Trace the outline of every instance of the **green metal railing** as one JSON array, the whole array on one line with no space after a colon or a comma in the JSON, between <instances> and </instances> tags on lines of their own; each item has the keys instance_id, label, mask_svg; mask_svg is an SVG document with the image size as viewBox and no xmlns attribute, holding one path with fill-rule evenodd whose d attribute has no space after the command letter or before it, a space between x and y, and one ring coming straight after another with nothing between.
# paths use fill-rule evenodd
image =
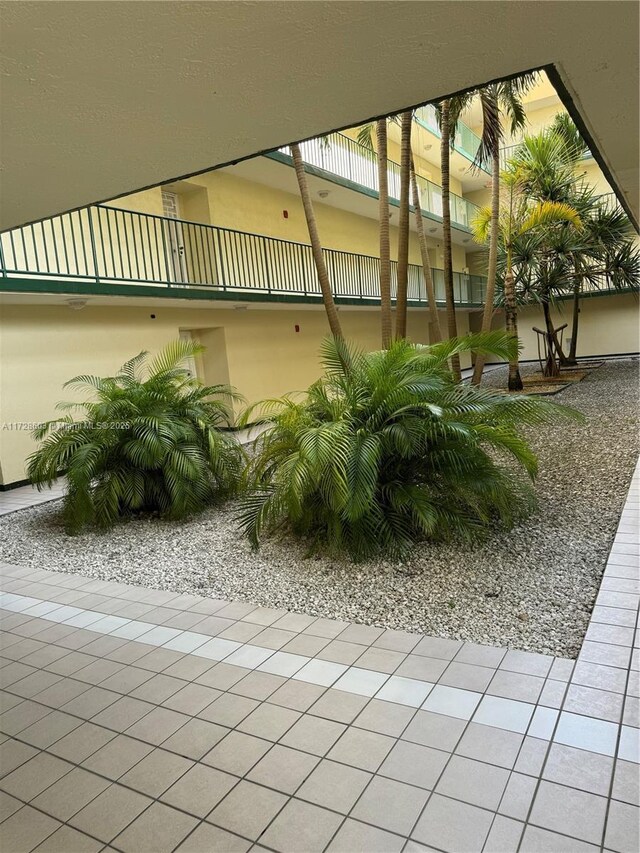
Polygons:
<instances>
[{"instance_id":1,"label":"green metal railing","mask_svg":"<svg viewBox=\"0 0 640 853\"><path fill-rule=\"evenodd\" d=\"M130 211L109 206L96 205L0 234L0 284L3 290L11 290L12 279L20 278L23 289L43 289L42 281L91 283L96 293L109 293L109 286L128 284L139 286L141 295L145 286L162 286L168 295L187 296L189 291L207 291L212 297L236 294L240 300L245 293L251 298L319 298L320 291L310 245L225 228ZM365 303L379 301L379 261L376 257L324 248L324 254L336 300ZM486 282L485 277L454 273L454 296L459 304L476 306L483 304ZM427 304L422 268L413 264L409 268L408 297L413 305ZM443 271L435 268L432 272L437 299L444 303ZM392 261L392 290L396 289L396 263Z\"/></svg>"},{"instance_id":2,"label":"green metal railing","mask_svg":"<svg viewBox=\"0 0 640 853\"><path fill-rule=\"evenodd\" d=\"M454 144L454 149L473 162L476 156L481 141L479 136L475 133L466 125L462 122L457 122ZM417 122L436 136L441 137L440 129L438 123L435 105L428 104L415 110L414 116ZM488 170L483 167L483 172Z\"/></svg>"},{"instance_id":3,"label":"green metal railing","mask_svg":"<svg viewBox=\"0 0 640 853\"><path fill-rule=\"evenodd\" d=\"M341 133L331 133L325 137L312 139L300 144L301 154L307 168L329 180L340 183L348 182L350 187L377 198L378 190L377 157L374 151ZM442 215L442 190L440 186L418 175L417 180L423 214L440 222ZM450 192L450 205L452 224L469 232L471 223L478 210L476 204ZM388 188L390 199L397 204L400 196L400 165L388 160ZM292 166L292 161L289 148L285 147L274 152L269 152L266 156Z\"/></svg>"}]
</instances>

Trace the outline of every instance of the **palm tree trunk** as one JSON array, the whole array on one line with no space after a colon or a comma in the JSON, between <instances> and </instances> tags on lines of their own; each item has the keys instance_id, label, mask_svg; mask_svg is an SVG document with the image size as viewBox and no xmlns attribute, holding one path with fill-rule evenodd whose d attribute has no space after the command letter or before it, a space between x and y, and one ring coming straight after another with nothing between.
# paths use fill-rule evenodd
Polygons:
<instances>
[{"instance_id":1,"label":"palm tree trunk","mask_svg":"<svg viewBox=\"0 0 640 853\"><path fill-rule=\"evenodd\" d=\"M577 365L577 344L579 321L579 317L580 309L579 304L581 292L581 286L579 281L574 287L572 321L572 330L570 350L566 363L569 365Z\"/></svg>"},{"instance_id":2,"label":"palm tree trunk","mask_svg":"<svg viewBox=\"0 0 640 853\"><path fill-rule=\"evenodd\" d=\"M386 349L390 345L392 337L390 248L388 188L387 165L387 127L386 118L376 121L376 137L378 176L379 206L379 239L380 273L381 329L382 347Z\"/></svg>"},{"instance_id":3,"label":"palm tree trunk","mask_svg":"<svg viewBox=\"0 0 640 853\"><path fill-rule=\"evenodd\" d=\"M487 284L481 330L483 333L490 332L493 318L496 281L498 246L500 197L499 191L500 171L500 159L499 138L496 136L492 152L492 179L491 218ZM475 385L480 384L486 358L484 354L476 353L473 376L471 382Z\"/></svg>"},{"instance_id":4,"label":"palm tree trunk","mask_svg":"<svg viewBox=\"0 0 640 853\"><path fill-rule=\"evenodd\" d=\"M405 338L407 327L408 254L409 234L409 196L411 149L412 111L407 111L401 115L401 142L399 218L397 280L396 319L396 338Z\"/></svg>"},{"instance_id":5,"label":"palm tree trunk","mask_svg":"<svg viewBox=\"0 0 640 853\"><path fill-rule=\"evenodd\" d=\"M556 359L555 354L556 348L559 353L559 347L552 320L548 296L545 295L542 300L543 312L546 326L547 350L547 356L543 371L544 377L553 377L558 375L560 371L559 365Z\"/></svg>"},{"instance_id":6,"label":"palm tree trunk","mask_svg":"<svg viewBox=\"0 0 640 853\"><path fill-rule=\"evenodd\" d=\"M452 338L457 337L457 330L453 284L450 203L450 125L449 112L450 104L449 100L444 100L441 104L441 159L442 193L443 240L444 254L444 274L447 326L448 336ZM451 358L451 368L455 381L461 381L460 359L457 354Z\"/></svg>"},{"instance_id":7,"label":"palm tree trunk","mask_svg":"<svg viewBox=\"0 0 640 853\"><path fill-rule=\"evenodd\" d=\"M442 334L436 300L425 233L420 199L413 159L411 159L410 168L410 176L412 195L412 202L414 209L419 246L421 255L423 274L430 314L430 320L433 328L435 340L429 343L442 341Z\"/></svg>"},{"instance_id":8,"label":"palm tree trunk","mask_svg":"<svg viewBox=\"0 0 640 853\"><path fill-rule=\"evenodd\" d=\"M515 280L509 264L504 283L505 319L506 332L517 339L518 338L517 315L517 308L515 296ZM509 362L508 391L522 391L523 385L519 369L519 358L517 353Z\"/></svg>"},{"instance_id":9,"label":"palm tree trunk","mask_svg":"<svg viewBox=\"0 0 640 853\"><path fill-rule=\"evenodd\" d=\"M298 144L292 144L290 148L310 239L313 257L327 317L332 335L337 338L343 338L341 326L334 300L323 253L303 162L300 149Z\"/></svg>"}]
</instances>

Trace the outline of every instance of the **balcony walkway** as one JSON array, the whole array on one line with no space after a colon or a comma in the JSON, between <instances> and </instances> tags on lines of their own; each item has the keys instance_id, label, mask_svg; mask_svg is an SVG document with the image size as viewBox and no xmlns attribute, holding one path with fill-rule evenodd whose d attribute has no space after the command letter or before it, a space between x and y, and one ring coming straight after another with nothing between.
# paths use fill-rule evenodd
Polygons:
<instances>
[{"instance_id":1,"label":"balcony walkway","mask_svg":"<svg viewBox=\"0 0 640 853\"><path fill-rule=\"evenodd\" d=\"M400 632L264 608L11 565L3 565L0 747L1 835L6 852L115 850L141 853L269 850L296 853L308 851L425 851L519 853L571 851L627 853L638 848L638 589L640 465L635 472L585 641L577 661ZM358 653L353 666L335 662L335 649L345 647Z\"/></svg>"},{"instance_id":2,"label":"balcony walkway","mask_svg":"<svg viewBox=\"0 0 640 853\"><path fill-rule=\"evenodd\" d=\"M0 291L173 298L321 304L321 294L310 245L232 229L135 212L104 205L96 205L0 234ZM379 305L379 257L323 248L324 257L337 304ZM484 301L486 277L453 272L454 299L460 307L481 307ZM408 302L412 307L428 306L422 266L408 264ZM443 270L431 270L437 302L444 307L445 295ZM397 261L391 261L392 297L396 295Z\"/></svg>"}]
</instances>

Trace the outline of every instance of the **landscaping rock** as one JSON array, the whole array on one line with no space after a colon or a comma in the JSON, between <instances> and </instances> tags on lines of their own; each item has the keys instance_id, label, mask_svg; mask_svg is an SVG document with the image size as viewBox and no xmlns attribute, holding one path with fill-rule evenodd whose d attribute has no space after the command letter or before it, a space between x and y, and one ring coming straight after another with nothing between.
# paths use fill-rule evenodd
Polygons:
<instances>
[{"instance_id":1,"label":"landscaping rock","mask_svg":"<svg viewBox=\"0 0 640 853\"><path fill-rule=\"evenodd\" d=\"M632 360L609 361L555 398L556 402L576 407L588 417L586 423L567 422L529 429L530 439L539 456L538 512L510 531L496 531L483 543L474 546L423 543L400 565L385 559L356 565L331 558L307 555L304 543L271 539L255 554L237 529L235 505L213 509L181 525L151 518L125 523L108 532L68 537L63 533L57 501L0 518L0 558L7 562L176 591L193 593L374 625L570 657L576 656L585 632L638 453L638 361ZM504 387L507 375L502 367L486 376L488 386ZM524 365L523 373L534 372L538 365Z\"/></svg>"}]
</instances>

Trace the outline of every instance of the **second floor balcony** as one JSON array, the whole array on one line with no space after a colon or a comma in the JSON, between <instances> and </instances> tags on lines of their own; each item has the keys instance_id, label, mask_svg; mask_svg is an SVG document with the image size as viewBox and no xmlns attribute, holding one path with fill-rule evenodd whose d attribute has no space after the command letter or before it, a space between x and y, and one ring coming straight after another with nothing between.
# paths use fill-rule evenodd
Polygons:
<instances>
[{"instance_id":1,"label":"second floor balcony","mask_svg":"<svg viewBox=\"0 0 640 853\"><path fill-rule=\"evenodd\" d=\"M0 292L47 293L165 298L320 304L321 294L310 244L189 221L141 213L105 205L94 205L0 234ZM376 256L325 248L323 252L336 302L362 306L379 304L380 262ZM485 303L486 277L455 271L454 276L454 298L459 308L479 308ZM412 307L428 306L422 266L409 263L408 300ZM593 295L614 292L616 288L605 276L596 282L583 282L583 293ZM431 271L438 305L445 306L444 272L434 267ZM397 262L391 261L393 299L397 289ZM618 203L612 193L611 204Z\"/></svg>"},{"instance_id":2,"label":"second floor balcony","mask_svg":"<svg viewBox=\"0 0 640 853\"><path fill-rule=\"evenodd\" d=\"M104 205L95 205L0 234L0 290L7 291L167 297L186 299L206 299L320 303L321 295L310 245L195 222L135 212ZM371 306L379 302L379 257L324 248L324 255L337 303ZM457 272L453 274L456 303L462 307L478 307L484 303L486 278ZM413 263L409 267L408 295L411 306L427 305L422 267ZM432 269L437 301L445 305L443 270ZM392 292L396 290L396 263L392 261Z\"/></svg>"}]
</instances>

